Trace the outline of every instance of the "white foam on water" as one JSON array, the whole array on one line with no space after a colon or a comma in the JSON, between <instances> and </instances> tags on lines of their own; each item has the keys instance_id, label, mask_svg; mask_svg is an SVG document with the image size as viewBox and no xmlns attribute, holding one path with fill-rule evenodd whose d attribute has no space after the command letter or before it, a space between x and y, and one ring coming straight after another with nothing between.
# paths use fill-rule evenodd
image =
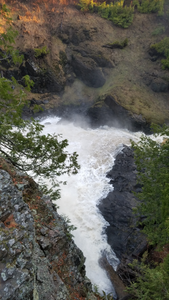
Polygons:
<instances>
[{"instance_id":1,"label":"white foam on water","mask_svg":"<svg viewBox=\"0 0 169 300\"><path fill-rule=\"evenodd\" d=\"M61 177L61 180L67 180L67 185L61 187L61 198L56 202L59 207L58 213L66 215L70 219L72 224L78 228L73 232L74 238L76 244L83 252L86 259L86 272L92 283L98 286L100 290L104 290L108 293L113 291L112 285L106 274L106 271L100 267L99 262L103 252L107 254L113 267L116 268L119 261L109 245L107 243L107 238L104 233L104 229L108 224L104 219L98 210L97 205L101 199L107 195L113 188L110 184L106 174L112 167L116 153L122 149L122 144L130 145L130 139L137 141L142 133L132 133L127 130L112 128L106 126L97 129L83 128L68 122L59 122L60 118L54 117L50 117L40 122L45 126L44 133L54 133L62 134L63 138L68 139L69 145L66 150L71 153L75 151L79 154L78 161L81 167L77 175L73 175L69 176L65 175Z\"/></svg>"}]
</instances>

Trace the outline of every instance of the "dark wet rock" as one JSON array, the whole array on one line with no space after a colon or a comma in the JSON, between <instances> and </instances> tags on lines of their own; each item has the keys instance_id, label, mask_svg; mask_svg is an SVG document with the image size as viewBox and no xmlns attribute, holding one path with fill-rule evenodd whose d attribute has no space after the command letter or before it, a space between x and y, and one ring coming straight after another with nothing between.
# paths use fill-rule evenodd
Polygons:
<instances>
[{"instance_id":1,"label":"dark wet rock","mask_svg":"<svg viewBox=\"0 0 169 300\"><path fill-rule=\"evenodd\" d=\"M168 77L167 73L161 73L165 71L163 71L157 72L159 71L155 71L151 73L147 72L143 75L143 82L148 86L155 92L159 93L161 92L163 93L168 91L169 85L168 81Z\"/></svg>"},{"instance_id":2,"label":"dark wet rock","mask_svg":"<svg viewBox=\"0 0 169 300\"><path fill-rule=\"evenodd\" d=\"M92 40L92 36L97 32L97 28L90 28L90 30L83 27L74 27L68 26L70 27L66 27L62 28L62 33L59 34L59 38L61 39L63 43L68 44L72 43L73 45L77 45L76 46L85 41Z\"/></svg>"},{"instance_id":3,"label":"dark wet rock","mask_svg":"<svg viewBox=\"0 0 169 300\"><path fill-rule=\"evenodd\" d=\"M27 60L25 64L25 69L26 67L25 74L27 69L27 74L31 75L29 76L33 76L37 77L41 72L41 71L37 64L32 60ZM21 67L22 69L23 71L23 66Z\"/></svg>"},{"instance_id":4,"label":"dark wet rock","mask_svg":"<svg viewBox=\"0 0 169 300\"><path fill-rule=\"evenodd\" d=\"M140 255L141 251L139 248L144 248L148 245L145 237L140 231L136 224L136 220L133 213L133 208L138 205L138 201L133 194L132 191L136 191L138 188L136 181L136 167L134 163L133 151L129 147L125 146L123 150L117 155L113 169L106 175L110 178L110 182L113 184L114 190L108 194L108 196L104 199L103 199L99 205L99 209L106 220L110 224L107 228L106 231L108 238L108 242L111 246L115 253L116 253L117 257L121 259L123 255L131 255L135 256ZM144 244L144 246L140 246Z\"/></svg>"},{"instance_id":5,"label":"dark wet rock","mask_svg":"<svg viewBox=\"0 0 169 300\"><path fill-rule=\"evenodd\" d=\"M79 54L83 57L89 57L95 61L97 63L98 67L108 68L112 68L113 67L113 63L100 51L94 50L89 48L85 48L85 47L80 46L78 47L74 47L73 50L74 52L81 53Z\"/></svg>"},{"instance_id":6,"label":"dark wet rock","mask_svg":"<svg viewBox=\"0 0 169 300\"><path fill-rule=\"evenodd\" d=\"M91 121L91 125L94 126L98 126L105 125L118 127L122 128L126 128L133 131L143 131L147 133L150 131L150 126L142 116L142 115L133 114L118 103L113 96L109 95L108 95L103 99L98 99L98 100L93 106L88 109L87 114Z\"/></svg>"},{"instance_id":7,"label":"dark wet rock","mask_svg":"<svg viewBox=\"0 0 169 300\"><path fill-rule=\"evenodd\" d=\"M79 54L75 55L73 53L71 64L73 68L73 70L77 77L83 81L88 86L97 88L103 86L106 80L102 71L101 68L98 67L96 63L92 58L88 57L84 57Z\"/></svg>"},{"instance_id":8,"label":"dark wet rock","mask_svg":"<svg viewBox=\"0 0 169 300\"><path fill-rule=\"evenodd\" d=\"M120 300L124 298L124 297L128 295L128 294L125 289L126 289L123 283L118 275L111 265L109 263L106 257L106 255L103 255L101 259L99 261L100 265L105 269L107 273L109 278L113 284L115 291L117 295L117 299Z\"/></svg>"},{"instance_id":9,"label":"dark wet rock","mask_svg":"<svg viewBox=\"0 0 169 300\"><path fill-rule=\"evenodd\" d=\"M84 263L85 259L81 250L75 244L68 234L68 229L67 224L63 218L59 216L54 206L49 197L43 196L39 190L37 184L29 177L19 172L12 173L12 177L5 171L1 169L0 172L0 265L0 298L3 300L30 300L34 299L45 300L51 299L54 300L67 300L73 297L71 293L75 292L86 297L88 292L94 300L96 299L92 292L91 282L85 276L85 268ZM9 171L11 165L7 164Z\"/></svg>"}]
</instances>

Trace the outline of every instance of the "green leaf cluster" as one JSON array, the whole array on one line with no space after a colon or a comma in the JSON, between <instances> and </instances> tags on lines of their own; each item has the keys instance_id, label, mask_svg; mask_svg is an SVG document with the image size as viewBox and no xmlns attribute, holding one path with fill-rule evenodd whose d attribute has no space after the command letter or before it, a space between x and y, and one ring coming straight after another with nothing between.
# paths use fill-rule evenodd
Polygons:
<instances>
[{"instance_id":1,"label":"green leaf cluster","mask_svg":"<svg viewBox=\"0 0 169 300\"><path fill-rule=\"evenodd\" d=\"M164 1L165 0L142 0L141 3L139 1L135 1L135 4L137 4L137 8L139 12L144 13L154 13L158 12L158 15L163 15Z\"/></svg>"},{"instance_id":2,"label":"green leaf cluster","mask_svg":"<svg viewBox=\"0 0 169 300\"><path fill-rule=\"evenodd\" d=\"M35 48L34 50L34 54L36 58L40 58L41 56L41 58L45 56L49 53L49 51L46 46L41 47L43 48Z\"/></svg>"},{"instance_id":3,"label":"green leaf cluster","mask_svg":"<svg viewBox=\"0 0 169 300\"><path fill-rule=\"evenodd\" d=\"M156 135L162 135L166 136L166 140L164 143L160 144L151 138L147 136L142 136L140 142L137 144L132 141L132 145L134 149L135 161L137 166L138 172L138 182L143 185L141 192L135 195L140 199L140 204L137 209L138 216L144 217L144 219L141 223L144 227L142 232L146 233L151 244L156 244L163 245L169 242L169 128L165 127L162 128L156 127Z\"/></svg>"},{"instance_id":4,"label":"green leaf cluster","mask_svg":"<svg viewBox=\"0 0 169 300\"><path fill-rule=\"evenodd\" d=\"M168 300L169 298L169 255L167 255L167 257L163 260L165 261L155 268L151 266L147 265L142 260L141 264L136 261L131 265L132 268L137 269L139 276L138 276L136 281L132 283L131 282L131 286L127 288L128 292L133 296L134 296L134 299L147 300Z\"/></svg>"},{"instance_id":5,"label":"green leaf cluster","mask_svg":"<svg viewBox=\"0 0 169 300\"><path fill-rule=\"evenodd\" d=\"M166 59L162 59L161 61L163 70L164 69L169 69L169 37L166 37L163 39L158 43L151 45L150 49L153 49L158 53L166 57Z\"/></svg>"},{"instance_id":6,"label":"green leaf cluster","mask_svg":"<svg viewBox=\"0 0 169 300\"><path fill-rule=\"evenodd\" d=\"M97 12L103 18L110 20L116 25L125 28L127 28L132 24L134 16L134 7L130 6L129 7L125 6L124 5L124 1L118 1L113 4L112 1L110 4L106 4L106 2L101 3L93 2L93 0L79 0L79 5L82 11L86 11Z\"/></svg>"},{"instance_id":7,"label":"green leaf cluster","mask_svg":"<svg viewBox=\"0 0 169 300\"><path fill-rule=\"evenodd\" d=\"M123 49L128 45L128 38L125 38L124 40L120 42L121 41L116 41L112 43L108 43L107 46L108 46L112 49L116 48Z\"/></svg>"},{"instance_id":8,"label":"green leaf cluster","mask_svg":"<svg viewBox=\"0 0 169 300\"><path fill-rule=\"evenodd\" d=\"M58 177L63 174L77 173L79 166L77 162L77 153L70 154L65 150L68 145L68 141L59 135L54 134L43 135L43 127L37 120L22 120L22 114L23 108L27 103L26 98L26 94L23 87L13 78L10 80L0 76L0 155L2 156L12 163L15 167L22 171L27 172L31 171L32 176L37 177L42 185L43 192L51 195L52 199L56 200L59 196L59 189L58 191L59 182ZM13 44L17 33L10 27L0 37L0 41L1 45L4 50L0 55L0 60L5 60L9 58L13 61L19 63L23 59L19 57L17 52L13 57L14 50L12 44ZM23 79L28 91L33 84L28 75L26 75ZM6 18L6 6L1 8L3 16L8 22L8 15ZM47 179L51 188L44 184L44 179Z\"/></svg>"},{"instance_id":9,"label":"green leaf cluster","mask_svg":"<svg viewBox=\"0 0 169 300\"><path fill-rule=\"evenodd\" d=\"M100 3L96 1L95 3L93 0L79 0L79 4L78 5L83 12L87 12L88 11L92 12L96 12L103 18L110 20L116 25L125 28L127 28L132 24L134 16L134 8L137 7L138 11L141 13L158 13L159 16L163 16L164 0L144 0L140 1L136 0L132 1L130 6L125 6L123 0L119 1L111 2L108 5L106 2Z\"/></svg>"}]
</instances>

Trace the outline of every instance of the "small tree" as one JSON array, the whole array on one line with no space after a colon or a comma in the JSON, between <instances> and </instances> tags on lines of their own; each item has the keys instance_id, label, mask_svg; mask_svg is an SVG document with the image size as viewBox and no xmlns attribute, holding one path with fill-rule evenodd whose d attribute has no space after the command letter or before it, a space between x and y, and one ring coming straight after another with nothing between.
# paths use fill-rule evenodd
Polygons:
<instances>
[{"instance_id":1,"label":"small tree","mask_svg":"<svg viewBox=\"0 0 169 300\"><path fill-rule=\"evenodd\" d=\"M138 144L131 142L134 149L135 159L138 171L138 182L143 185L141 192L136 195L140 200L140 204L137 209L137 214L145 220L140 223L144 226L143 230L147 235L149 239L152 244L159 244L163 245L169 242L169 128L165 126L162 128L156 126L154 129L156 132L155 136L159 135L162 136L162 135L166 136L166 141L160 144L154 140L147 136L143 136Z\"/></svg>"},{"instance_id":2,"label":"small tree","mask_svg":"<svg viewBox=\"0 0 169 300\"><path fill-rule=\"evenodd\" d=\"M58 183L59 185L58 176L59 176L65 173L77 173L79 166L77 162L77 153L69 154L65 149L68 144L68 140L62 140L60 135L53 134L43 135L43 126L36 120L23 120L21 116L23 107L26 103L26 95L22 86L18 84L15 78L7 79L2 76L0 78L0 152L3 157L7 159L17 168L25 172L32 171L33 175L39 178L45 178L49 180L51 184L50 190L44 183L43 186L43 190L51 195L55 199L59 197ZM20 64L22 61L23 57L19 56L19 52L12 47L13 44L18 33L11 28L11 20L9 17L9 11L4 4L1 9L1 18L5 19L9 27L0 36L0 60L6 60L11 63ZM30 90L33 83L27 75L23 79L28 90Z\"/></svg>"},{"instance_id":3,"label":"small tree","mask_svg":"<svg viewBox=\"0 0 169 300\"><path fill-rule=\"evenodd\" d=\"M169 255L167 255L164 259L163 263L160 264L154 268L151 266L144 263L144 258L141 263L138 263L138 261L134 261L133 264L130 264L130 267L135 269L133 270L137 270L138 274L136 281L131 283L130 287L127 288L128 292L133 296L134 296L134 299L143 300L168 300L169 298Z\"/></svg>"}]
</instances>

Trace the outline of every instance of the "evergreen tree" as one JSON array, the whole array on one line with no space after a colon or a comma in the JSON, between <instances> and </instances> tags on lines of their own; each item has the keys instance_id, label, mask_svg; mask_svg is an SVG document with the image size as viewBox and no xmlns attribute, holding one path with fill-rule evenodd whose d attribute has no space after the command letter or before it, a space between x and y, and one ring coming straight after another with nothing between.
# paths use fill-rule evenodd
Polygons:
<instances>
[{"instance_id":1,"label":"evergreen tree","mask_svg":"<svg viewBox=\"0 0 169 300\"><path fill-rule=\"evenodd\" d=\"M138 216L142 218L143 221L140 223L144 226L143 231L148 235L149 241L153 244L159 244L163 245L169 242L169 128L165 126L162 128L156 126L154 129L156 132L155 136L166 136L165 142L160 144L151 138L147 136L143 136L138 144L133 142L132 145L134 149L135 159L138 171L138 182L142 184L142 191L136 195L140 200L140 204L137 209Z\"/></svg>"},{"instance_id":2,"label":"evergreen tree","mask_svg":"<svg viewBox=\"0 0 169 300\"><path fill-rule=\"evenodd\" d=\"M10 80L6 78L1 73L0 80L0 154L9 161L17 168L25 172L32 171L33 176L38 176L38 178L48 179L51 184L51 188L49 188L43 184L43 190L51 195L55 199L59 196L58 183L59 185L58 176L65 173L77 173L79 166L77 162L77 153L70 154L64 149L68 146L68 142L66 139L62 140L60 135L53 134L43 135L43 126L36 120L23 120L21 116L23 108L27 101L23 86L19 85L17 81L13 78ZM6 60L10 63L19 64L22 62L23 57L19 55L19 51L15 50L12 45L15 41L17 35L16 31L12 29L10 16L6 5L2 5L0 13L1 19L5 20L7 28L0 36L0 61ZM28 91L33 84L28 75L23 78Z\"/></svg>"}]
</instances>

